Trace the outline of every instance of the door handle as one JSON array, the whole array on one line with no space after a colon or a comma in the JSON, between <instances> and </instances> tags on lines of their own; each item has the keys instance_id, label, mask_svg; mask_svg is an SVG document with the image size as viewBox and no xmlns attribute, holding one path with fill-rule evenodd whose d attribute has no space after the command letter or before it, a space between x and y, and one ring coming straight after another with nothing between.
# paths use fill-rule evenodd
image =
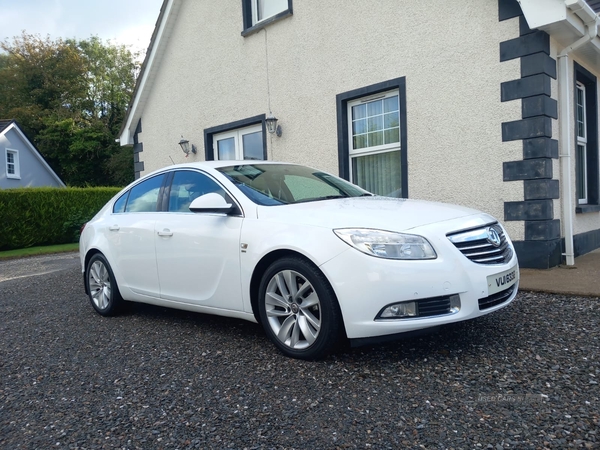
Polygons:
<instances>
[{"instance_id":1,"label":"door handle","mask_svg":"<svg viewBox=\"0 0 600 450\"><path fill-rule=\"evenodd\" d=\"M109 230L112 231L118 231L120 230L120 226L116 224L115 225L109 226Z\"/></svg>"},{"instance_id":2,"label":"door handle","mask_svg":"<svg viewBox=\"0 0 600 450\"><path fill-rule=\"evenodd\" d=\"M169 237L173 235L173 232L166 228L162 230L164 231L158 231L158 235L161 236Z\"/></svg>"}]
</instances>

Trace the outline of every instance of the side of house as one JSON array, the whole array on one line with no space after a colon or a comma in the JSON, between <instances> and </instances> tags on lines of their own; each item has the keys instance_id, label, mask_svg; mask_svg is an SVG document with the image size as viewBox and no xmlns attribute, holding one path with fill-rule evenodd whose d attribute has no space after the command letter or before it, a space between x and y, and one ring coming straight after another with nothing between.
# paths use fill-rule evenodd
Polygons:
<instances>
[{"instance_id":1,"label":"side of house","mask_svg":"<svg viewBox=\"0 0 600 450\"><path fill-rule=\"evenodd\" d=\"M56 187L66 187L62 181L50 167L39 152L21 130L16 122L12 120L0 120L0 189L6 189L24 187L39 187L43 186Z\"/></svg>"},{"instance_id":2,"label":"side of house","mask_svg":"<svg viewBox=\"0 0 600 450\"><path fill-rule=\"evenodd\" d=\"M587 179L580 181L581 165L559 162L559 111L567 127L575 128L575 105L559 108L557 56L565 44L551 36L558 28L536 29L527 22L538 18L525 6L537 0L483 0L402 2L391 0L372 3L366 9L363 2L320 2L316 0L245 0L215 4L181 0L165 0L130 110L121 135L121 145L133 145L137 176L170 164L190 159L265 159L304 163L342 176L377 194L457 203L483 210L501 219L514 241L523 267L549 267L561 263L563 250L572 256L600 247L600 215L598 206L598 132L592 105L587 108ZM586 44L568 60L569 71L579 73L585 87L584 98L597 99L596 78L600 72L593 48ZM593 12L584 0L547 0L575 24L584 21L568 3ZM197 146L197 153L184 154L178 144L182 138ZM275 116L281 132L267 133L266 118ZM565 220L563 195L571 198L571 215ZM574 80L565 97L581 95ZM574 187L576 183L587 188L585 200ZM574 186L570 193L563 183Z\"/></svg>"}]
</instances>

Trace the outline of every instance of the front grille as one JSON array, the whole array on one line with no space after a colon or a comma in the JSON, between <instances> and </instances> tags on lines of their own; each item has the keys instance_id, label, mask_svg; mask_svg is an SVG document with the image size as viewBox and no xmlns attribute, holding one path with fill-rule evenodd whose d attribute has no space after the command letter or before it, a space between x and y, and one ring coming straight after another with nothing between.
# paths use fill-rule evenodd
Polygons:
<instances>
[{"instance_id":1,"label":"front grille","mask_svg":"<svg viewBox=\"0 0 600 450\"><path fill-rule=\"evenodd\" d=\"M429 298L417 300L417 317L428 317L447 314L451 313L450 296L445 296L443 297L439 297Z\"/></svg>"},{"instance_id":2,"label":"front grille","mask_svg":"<svg viewBox=\"0 0 600 450\"><path fill-rule=\"evenodd\" d=\"M479 310L483 310L488 309L501 304L508 300L513 293L516 286L514 285L504 290L484 298L478 300L479 306Z\"/></svg>"},{"instance_id":3,"label":"front grille","mask_svg":"<svg viewBox=\"0 0 600 450\"><path fill-rule=\"evenodd\" d=\"M506 236L501 226L497 223L487 226L467 231L458 232L447 235L448 238L467 258L476 263L489 265L506 263L512 258L513 252L509 244ZM500 239L498 246L494 245L492 237L494 233L494 230Z\"/></svg>"}]
</instances>

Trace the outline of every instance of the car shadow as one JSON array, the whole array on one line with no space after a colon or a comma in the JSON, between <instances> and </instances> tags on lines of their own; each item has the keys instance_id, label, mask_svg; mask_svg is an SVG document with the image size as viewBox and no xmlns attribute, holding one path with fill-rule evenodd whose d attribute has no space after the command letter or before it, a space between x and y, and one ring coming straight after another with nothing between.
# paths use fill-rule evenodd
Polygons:
<instances>
[{"instance_id":1,"label":"car shadow","mask_svg":"<svg viewBox=\"0 0 600 450\"><path fill-rule=\"evenodd\" d=\"M361 360L364 362L402 360L408 362L430 358L461 358L467 355L481 355L515 346L510 331L515 325L513 313L510 306L493 314L472 320L445 325L427 334L416 337L400 338L391 342L352 347L348 341L343 342L338 349L324 359L323 363L334 361L345 362ZM217 336L220 343L231 339L232 344L253 346L264 352L263 356L268 357L274 353L285 359L269 341L261 325L244 320L131 302L122 316L136 317L140 321L168 323L179 329L183 327L192 327Z\"/></svg>"}]
</instances>

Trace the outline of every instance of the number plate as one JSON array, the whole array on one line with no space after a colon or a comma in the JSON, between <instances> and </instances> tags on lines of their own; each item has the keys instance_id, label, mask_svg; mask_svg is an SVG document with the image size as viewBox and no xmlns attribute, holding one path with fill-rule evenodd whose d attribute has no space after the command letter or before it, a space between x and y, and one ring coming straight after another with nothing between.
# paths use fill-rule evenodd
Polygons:
<instances>
[{"instance_id":1,"label":"number plate","mask_svg":"<svg viewBox=\"0 0 600 450\"><path fill-rule=\"evenodd\" d=\"M504 290L515 284L519 277L518 267L515 266L505 271L494 275L487 276L488 288L488 295L492 295L496 293Z\"/></svg>"}]
</instances>

